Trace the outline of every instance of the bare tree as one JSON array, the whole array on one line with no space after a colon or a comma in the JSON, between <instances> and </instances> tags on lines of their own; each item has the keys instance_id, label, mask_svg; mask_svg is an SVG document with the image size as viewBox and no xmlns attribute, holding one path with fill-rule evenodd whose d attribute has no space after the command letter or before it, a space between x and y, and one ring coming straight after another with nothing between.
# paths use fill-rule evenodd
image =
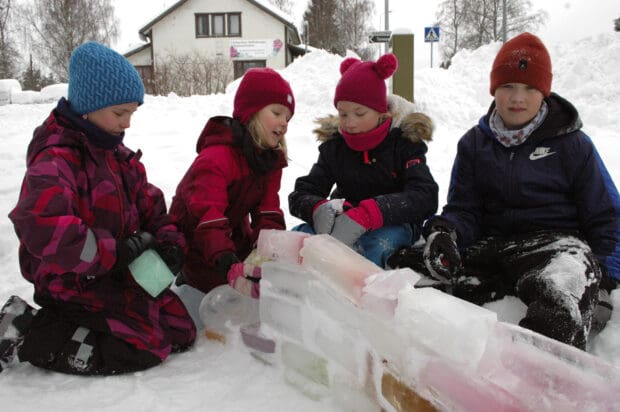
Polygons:
<instances>
[{"instance_id":1,"label":"bare tree","mask_svg":"<svg viewBox=\"0 0 620 412\"><path fill-rule=\"evenodd\" d=\"M440 16L440 23L435 24L441 26L442 39L443 45L443 55L446 60L450 60L459 49L460 39L460 34L462 30L463 22L466 15L465 9L469 3L465 0L444 0L439 6L438 16Z\"/></svg>"},{"instance_id":2,"label":"bare tree","mask_svg":"<svg viewBox=\"0 0 620 412\"><path fill-rule=\"evenodd\" d=\"M503 8L504 0L444 0L440 5L437 15L444 39L442 46L442 54L445 60L449 61L458 50L465 48L474 49L493 41L498 41L502 39L503 19ZM543 24L547 16L545 11L530 12L532 7L530 0L505 0L506 6L507 24L506 31L508 38L524 31L534 31Z\"/></svg>"},{"instance_id":3,"label":"bare tree","mask_svg":"<svg viewBox=\"0 0 620 412\"><path fill-rule=\"evenodd\" d=\"M366 0L338 0L337 5L337 12L336 25L341 29L339 38L341 43L339 49L345 50L349 49L354 51L364 60L371 59L375 51L368 43L368 35L371 30L371 21L374 10L374 2Z\"/></svg>"},{"instance_id":4,"label":"bare tree","mask_svg":"<svg viewBox=\"0 0 620 412\"><path fill-rule=\"evenodd\" d=\"M87 41L97 41L103 44L109 45L118 38L118 21L115 16L112 0L33 0L24 10L24 17L32 34L31 42L33 50L39 58L41 62L47 65L60 81L68 81L68 61L73 50L81 44Z\"/></svg>"},{"instance_id":5,"label":"bare tree","mask_svg":"<svg viewBox=\"0 0 620 412\"><path fill-rule=\"evenodd\" d=\"M324 49L337 54L344 55L347 49L353 50L363 58L372 58L373 51L368 45L368 35L371 30L371 20L374 9L374 3L370 0L310 0L303 19L308 23L308 30L309 34L307 42L315 47Z\"/></svg>"},{"instance_id":6,"label":"bare tree","mask_svg":"<svg viewBox=\"0 0 620 412\"><path fill-rule=\"evenodd\" d=\"M232 64L230 60L222 57L209 58L202 56L197 53L180 55L170 53L165 59L157 60L157 68L153 84L155 94L166 95L173 92L180 96L205 95L224 92L226 87L232 80Z\"/></svg>"},{"instance_id":7,"label":"bare tree","mask_svg":"<svg viewBox=\"0 0 620 412\"><path fill-rule=\"evenodd\" d=\"M291 14L292 10L292 4L290 0L270 0L270 4L271 3L278 8L286 13Z\"/></svg>"},{"instance_id":8,"label":"bare tree","mask_svg":"<svg viewBox=\"0 0 620 412\"><path fill-rule=\"evenodd\" d=\"M0 79L7 78L14 78L17 71L17 67L19 63L19 55L17 51L11 35L14 26L12 16L11 0L0 0Z\"/></svg>"}]
</instances>

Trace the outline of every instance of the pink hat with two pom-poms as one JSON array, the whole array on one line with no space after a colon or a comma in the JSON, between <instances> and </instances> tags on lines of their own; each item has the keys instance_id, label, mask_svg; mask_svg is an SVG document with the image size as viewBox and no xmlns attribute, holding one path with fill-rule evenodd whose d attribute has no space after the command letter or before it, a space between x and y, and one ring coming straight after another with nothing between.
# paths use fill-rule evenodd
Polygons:
<instances>
[{"instance_id":1,"label":"pink hat with two pom-poms","mask_svg":"<svg viewBox=\"0 0 620 412\"><path fill-rule=\"evenodd\" d=\"M375 62L363 62L355 58L347 58L343 60L340 66L340 72L342 76L336 87L334 102L335 107L339 101L348 101L364 105L381 113L387 112L387 104L385 79L389 78L396 70L398 66L398 60L393 54L389 53L382 56Z\"/></svg>"}]
</instances>

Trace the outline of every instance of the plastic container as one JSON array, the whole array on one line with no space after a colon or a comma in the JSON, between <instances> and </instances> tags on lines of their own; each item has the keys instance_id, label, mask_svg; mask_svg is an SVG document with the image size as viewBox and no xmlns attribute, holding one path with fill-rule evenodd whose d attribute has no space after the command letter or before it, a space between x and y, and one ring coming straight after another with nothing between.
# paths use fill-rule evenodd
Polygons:
<instances>
[{"instance_id":1,"label":"plastic container","mask_svg":"<svg viewBox=\"0 0 620 412\"><path fill-rule=\"evenodd\" d=\"M201 320L205 327L207 336L211 339L226 341L226 336L231 336L238 333L240 327L244 325L254 324L259 321L259 312L258 299L253 299L243 295L227 285L221 285L208 292L200 303L199 314Z\"/></svg>"}]
</instances>

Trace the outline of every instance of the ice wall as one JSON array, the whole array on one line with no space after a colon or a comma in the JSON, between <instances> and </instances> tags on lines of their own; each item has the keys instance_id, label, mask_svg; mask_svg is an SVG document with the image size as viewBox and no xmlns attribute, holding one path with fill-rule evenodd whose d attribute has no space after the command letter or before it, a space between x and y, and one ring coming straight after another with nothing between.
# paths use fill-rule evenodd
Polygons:
<instances>
[{"instance_id":1,"label":"ice wall","mask_svg":"<svg viewBox=\"0 0 620 412\"><path fill-rule=\"evenodd\" d=\"M246 325L239 326L238 309L230 312L236 320L229 324L231 330L240 330L243 341L255 357L281 369L285 380L315 399L331 398L347 411L409 411L414 410L483 411L620 410L620 372L611 365L587 353L516 326L497 321L495 313L431 288L414 288L421 276L407 268L385 272L328 235L306 236L284 231L262 231L257 248L264 258L273 259L263 264L260 301L245 300L245 306L258 305L259 317L247 314ZM207 329L219 323L204 319Z\"/></svg>"}]
</instances>

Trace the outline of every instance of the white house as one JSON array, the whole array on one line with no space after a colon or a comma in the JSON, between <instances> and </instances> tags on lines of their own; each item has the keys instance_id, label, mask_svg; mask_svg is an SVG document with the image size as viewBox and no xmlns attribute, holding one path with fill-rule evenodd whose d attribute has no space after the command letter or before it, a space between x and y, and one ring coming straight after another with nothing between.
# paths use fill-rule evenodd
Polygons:
<instances>
[{"instance_id":1,"label":"white house","mask_svg":"<svg viewBox=\"0 0 620 412\"><path fill-rule=\"evenodd\" d=\"M177 2L143 27L140 31L140 35L147 43L124 54L140 72L147 88L157 69L158 61L162 62L167 56L192 55L196 54L211 58L226 58L231 60L235 78L241 77L249 67L271 67L277 69L283 68L292 62L293 58L305 52L300 46L300 37L296 26L291 22L291 18L264 0L182 0Z\"/></svg>"}]
</instances>

